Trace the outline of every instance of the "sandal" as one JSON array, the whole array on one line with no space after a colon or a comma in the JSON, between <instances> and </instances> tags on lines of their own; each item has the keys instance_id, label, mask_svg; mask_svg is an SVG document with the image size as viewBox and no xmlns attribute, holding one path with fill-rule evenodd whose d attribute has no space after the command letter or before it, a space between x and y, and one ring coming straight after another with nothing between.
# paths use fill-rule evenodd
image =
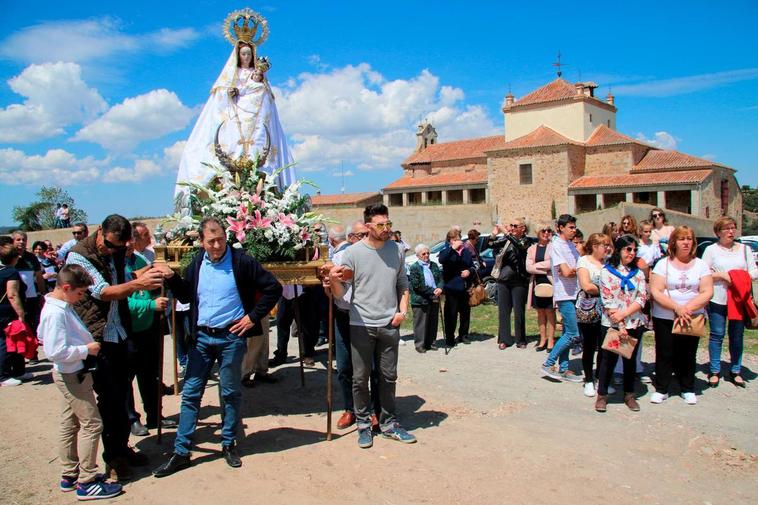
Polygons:
<instances>
[{"instance_id":1,"label":"sandal","mask_svg":"<svg viewBox=\"0 0 758 505\"><path fill-rule=\"evenodd\" d=\"M720 374L718 373L709 373L708 376L708 383L711 388L716 388L719 386L720 378Z\"/></svg>"},{"instance_id":2,"label":"sandal","mask_svg":"<svg viewBox=\"0 0 758 505\"><path fill-rule=\"evenodd\" d=\"M746 387L746 383L744 379L742 377L740 373L732 373L732 381L734 385L741 388L745 388Z\"/></svg>"}]
</instances>

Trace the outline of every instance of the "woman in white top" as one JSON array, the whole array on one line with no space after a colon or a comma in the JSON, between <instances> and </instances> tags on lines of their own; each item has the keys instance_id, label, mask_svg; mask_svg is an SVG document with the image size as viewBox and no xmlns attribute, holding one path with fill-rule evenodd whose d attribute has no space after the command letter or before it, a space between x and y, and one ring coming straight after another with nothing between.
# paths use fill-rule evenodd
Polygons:
<instances>
[{"instance_id":1,"label":"woman in white top","mask_svg":"<svg viewBox=\"0 0 758 505\"><path fill-rule=\"evenodd\" d=\"M594 368L595 354L600 348L601 316L600 291L600 275L604 265L604 259L611 247L610 237L600 233L593 233L588 238L584 246L585 255L581 256L577 262L577 275L580 287L584 294L580 294L577 300L577 317L579 331L583 341L582 360L584 376L584 395L590 397L595 395L593 366ZM600 366L600 356L598 352L598 370Z\"/></svg>"},{"instance_id":2,"label":"woman in white top","mask_svg":"<svg viewBox=\"0 0 758 505\"><path fill-rule=\"evenodd\" d=\"M730 363L730 369L734 384L740 387L745 387L745 382L741 375L741 365L743 350L743 338L745 326L743 320L727 320L727 304L729 287L732 283L729 272L733 270L742 270L748 272L752 280L758 279L758 272L749 247L735 242L737 229L736 222L733 218L725 216L714 221L713 229L719 240L705 249L703 260L710 267L714 281L713 286L713 295L708 307L710 323L709 354L710 358L709 383L710 387L717 387L720 379L721 355L722 346L728 322Z\"/></svg>"},{"instance_id":3,"label":"woman in white top","mask_svg":"<svg viewBox=\"0 0 758 505\"><path fill-rule=\"evenodd\" d=\"M686 226L678 226L670 235L668 251L668 257L658 262L653 271L651 278L651 293L655 301L652 312L655 335L656 369L655 386L656 392L651 395L651 402L657 404L667 400L672 373L675 373L680 383L682 396L686 403L693 405L698 402L694 392L694 377L696 366L696 356L699 338L691 336L671 333L676 320L688 324L694 316L705 313L704 308L713 296L713 277L707 264L695 256L696 242L693 230Z\"/></svg>"},{"instance_id":4,"label":"woman in white top","mask_svg":"<svg viewBox=\"0 0 758 505\"><path fill-rule=\"evenodd\" d=\"M653 208L651 211L649 220L653 225L653 229L651 237L656 244L663 245L663 250L665 250L670 239L670 235L674 230L674 226L668 224L664 211L659 208Z\"/></svg>"},{"instance_id":5,"label":"woman in white top","mask_svg":"<svg viewBox=\"0 0 758 505\"><path fill-rule=\"evenodd\" d=\"M640 409L634 394L636 359L647 320L642 310L647 301L647 285L644 274L638 265L637 242L634 236L626 234L619 237L614 244L614 253L601 273L600 290L603 308L601 336L604 340L609 328L617 328L622 338L631 337L637 339L637 343L629 359L623 358L623 373L624 403L632 412ZM616 353L600 349L598 379L598 395L595 406L596 411L605 413L610 384L618 358Z\"/></svg>"}]
</instances>

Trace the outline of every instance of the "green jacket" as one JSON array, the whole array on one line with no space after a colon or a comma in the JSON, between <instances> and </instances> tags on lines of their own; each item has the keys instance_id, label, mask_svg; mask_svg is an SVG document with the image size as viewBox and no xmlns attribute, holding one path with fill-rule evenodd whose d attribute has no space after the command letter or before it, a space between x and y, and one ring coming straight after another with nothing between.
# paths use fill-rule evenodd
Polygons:
<instances>
[{"instance_id":1,"label":"green jacket","mask_svg":"<svg viewBox=\"0 0 758 505\"><path fill-rule=\"evenodd\" d=\"M417 261L410 266L409 273L409 278L411 301L411 306L425 306L430 304L433 300L433 289L426 285L422 267ZM437 288L443 288L443 281L441 271L438 265L434 262L430 262L430 266Z\"/></svg>"},{"instance_id":2,"label":"green jacket","mask_svg":"<svg viewBox=\"0 0 758 505\"><path fill-rule=\"evenodd\" d=\"M137 332L145 331L151 328L154 322L156 305L150 292L142 290L132 293L127 300L131 319L132 331ZM129 281L132 277L132 272L136 271L148 265L147 260L141 255L135 252L131 257L126 259L125 265L126 277Z\"/></svg>"}]
</instances>

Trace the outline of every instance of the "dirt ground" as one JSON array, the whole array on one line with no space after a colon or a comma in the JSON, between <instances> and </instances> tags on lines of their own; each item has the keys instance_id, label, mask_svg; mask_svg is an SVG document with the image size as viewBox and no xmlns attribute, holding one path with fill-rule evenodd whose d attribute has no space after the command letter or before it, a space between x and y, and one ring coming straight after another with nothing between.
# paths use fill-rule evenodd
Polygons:
<instances>
[{"instance_id":1,"label":"dirt ground","mask_svg":"<svg viewBox=\"0 0 758 505\"><path fill-rule=\"evenodd\" d=\"M306 386L301 388L295 362L273 370L278 382L243 390L244 436L240 444L243 467L231 470L220 457L217 383L210 381L204 400L192 467L162 480L153 478L148 472L165 460L172 447L174 431L165 432L162 446L156 443L155 433L143 438L132 437L132 443L151 457L151 466L141 470L114 502L125 504L265 503L270 504L550 504L565 503L666 504L758 504L758 380L742 390L727 382L698 396L698 406L687 406L676 396L661 405L649 404L650 386L638 385L642 412L630 413L616 394L606 414L594 413L592 399L583 397L581 385L550 382L537 372L545 355L532 349L499 351L491 336L474 337L474 343L457 347L447 357L442 350L418 355L411 344L401 347L397 393L401 421L419 440L412 446L376 437L373 449L358 449L354 427L337 433L331 442L325 440L326 353L322 351L316 368L306 371ZM58 504L75 502L75 497L57 490L59 474L56 440L60 395L51 382L48 362L30 367L35 379L20 387L0 389L0 456L0 504ZM164 414L178 419L178 397L165 397ZM755 380L756 358L747 356L745 377ZM335 424L342 407L335 376ZM703 365L697 375L699 389L706 385ZM700 365L706 362L701 344ZM580 360L574 359L571 367L580 368ZM290 352L294 356L296 343L291 341Z\"/></svg>"}]
</instances>

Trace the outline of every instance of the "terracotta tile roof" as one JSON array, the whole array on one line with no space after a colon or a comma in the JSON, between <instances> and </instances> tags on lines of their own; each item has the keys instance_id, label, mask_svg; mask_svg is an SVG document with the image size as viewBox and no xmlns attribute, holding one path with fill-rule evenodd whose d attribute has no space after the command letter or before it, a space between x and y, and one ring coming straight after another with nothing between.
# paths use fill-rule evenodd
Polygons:
<instances>
[{"instance_id":1,"label":"terracotta tile roof","mask_svg":"<svg viewBox=\"0 0 758 505\"><path fill-rule=\"evenodd\" d=\"M392 189L433 186L445 186L465 184L475 184L479 183L483 184L487 182L487 174L486 170L476 170L474 171L468 171L450 172L420 177L404 176L388 185L384 189Z\"/></svg>"},{"instance_id":2,"label":"terracotta tile roof","mask_svg":"<svg viewBox=\"0 0 758 505\"><path fill-rule=\"evenodd\" d=\"M576 86L570 83L561 78L558 78L553 81L531 92L514 102L513 106L529 105L531 104L558 101L572 99L577 95Z\"/></svg>"},{"instance_id":3,"label":"terracotta tile roof","mask_svg":"<svg viewBox=\"0 0 758 505\"><path fill-rule=\"evenodd\" d=\"M637 140L613 130L605 125L600 125L595 129L586 143L587 146L613 145L618 144L635 143L647 145Z\"/></svg>"},{"instance_id":4,"label":"terracotta tile roof","mask_svg":"<svg viewBox=\"0 0 758 505\"><path fill-rule=\"evenodd\" d=\"M311 201L313 206L342 205L351 205L371 198L380 197L380 194L376 192L360 192L356 193L337 194L321 195L311 195Z\"/></svg>"},{"instance_id":5,"label":"terracotta tile roof","mask_svg":"<svg viewBox=\"0 0 758 505\"><path fill-rule=\"evenodd\" d=\"M573 144L580 145L580 144L560 134L551 128L542 125L531 132L523 136L507 142L502 146L498 148L492 149L493 151L503 149L513 149L533 147Z\"/></svg>"},{"instance_id":6,"label":"terracotta tile roof","mask_svg":"<svg viewBox=\"0 0 758 505\"><path fill-rule=\"evenodd\" d=\"M448 142L436 144L432 145L421 151L413 154L403 161L402 165L406 165L424 163L428 163L436 161L461 160L477 158L482 158L482 162L485 163L486 159L485 151L495 149L503 146L505 142L503 134L494 136Z\"/></svg>"},{"instance_id":7,"label":"terracotta tile roof","mask_svg":"<svg viewBox=\"0 0 758 505\"><path fill-rule=\"evenodd\" d=\"M575 180L569 185L569 189L592 189L651 186L671 184L696 184L704 181L712 172L711 170L691 170L687 171L679 171L636 174L615 175L603 176L584 176Z\"/></svg>"},{"instance_id":8,"label":"terracotta tile roof","mask_svg":"<svg viewBox=\"0 0 758 505\"><path fill-rule=\"evenodd\" d=\"M633 167L633 172L667 169L694 168L718 166L724 166L712 161L688 155L677 151L663 150L650 150L642 159L638 164Z\"/></svg>"}]
</instances>

